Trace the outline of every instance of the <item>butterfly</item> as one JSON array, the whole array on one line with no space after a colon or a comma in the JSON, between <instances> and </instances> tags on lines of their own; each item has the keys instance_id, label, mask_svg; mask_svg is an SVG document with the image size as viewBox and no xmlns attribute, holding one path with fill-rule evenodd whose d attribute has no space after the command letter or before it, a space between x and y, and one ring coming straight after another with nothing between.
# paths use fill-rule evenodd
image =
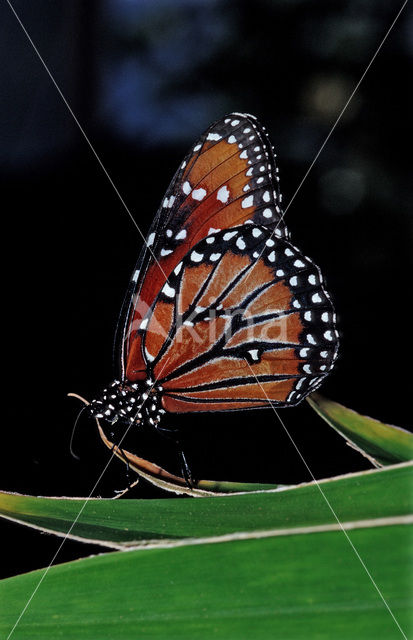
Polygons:
<instances>
[{"instance_id":1,"label":"butterfly","mask_svg":"<svg viewBox=\"0 0 413 640\"><path fill-rule=\"evenodd\" d=\"M130 282L121 315L118 343L119 377L91 402L89 411L95 418L157 427L165 414L294 406L319 387L332 368L337 357L338 339L334 309L319 268L292 243L283 216L275 156L265 129L253 115L234 112L211 125L193 146L178 169L157 212Z\"/></svg>"}]
</instances>

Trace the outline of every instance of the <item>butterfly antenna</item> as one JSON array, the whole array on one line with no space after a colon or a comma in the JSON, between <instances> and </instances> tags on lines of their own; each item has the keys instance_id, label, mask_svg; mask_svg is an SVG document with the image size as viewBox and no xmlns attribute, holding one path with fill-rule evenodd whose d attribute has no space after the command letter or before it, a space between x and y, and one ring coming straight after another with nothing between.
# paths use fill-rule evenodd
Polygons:
<instances>
[{"instance_id":1,"label":"butterfly antenna","mask_svg":"<svg viewBox=\"0 0 413 640\"><path fill-rule=\"evenodd\" d=\"M75 454L73 448L73 442L75 433L79 419L82 413L85 409L90 403L85 399L81 396L75 393L67 393L68 397L74 397L78 399L86 405L80 410L77 416L72 430L69 447L70 453L75 460L80 460L80 457Z\"/></svg>"}]
</instances>

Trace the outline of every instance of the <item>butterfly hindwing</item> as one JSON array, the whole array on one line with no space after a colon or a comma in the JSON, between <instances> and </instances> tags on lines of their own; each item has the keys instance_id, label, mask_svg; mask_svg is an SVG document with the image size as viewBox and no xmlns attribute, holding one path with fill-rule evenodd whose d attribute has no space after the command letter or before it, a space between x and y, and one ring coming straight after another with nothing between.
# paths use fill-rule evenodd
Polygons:
<instances>
[{"instance_id":1,"label":"butterfly hindwing","mask_svg":"<svg viewBox=\"0 0 413 640\"><path fill-rule=\"evenodd\" d=\"M273 236L268 228L251 223L225 231L214 231L191 249L177 265L157 296L138 332L146 368L163 387L163 407L172 412L223 410L266 406L269 398L276 406L292 406L320 385L333 365L337 350L337 337L334 313L330 299L323 286L320 270L286 239ZM132 381L137 372L130 366L126 373Z\"/></svg>"}]
</instances>

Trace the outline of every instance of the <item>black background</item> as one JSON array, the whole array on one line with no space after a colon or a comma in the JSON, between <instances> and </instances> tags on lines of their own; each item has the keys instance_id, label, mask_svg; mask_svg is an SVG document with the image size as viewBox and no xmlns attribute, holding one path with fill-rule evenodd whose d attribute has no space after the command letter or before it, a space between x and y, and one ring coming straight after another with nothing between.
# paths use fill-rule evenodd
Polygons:
<instances>
[{"instance_id":1,"label":"black background","mask_svg":"<svg viewBox=\"0 0 413 640\"><path fill-rule=\"evenodd\" d=\"M401 5L381 2L259 1L55 2L13 2L21 18L138 225L145 235L170 179L190 144L212 121L233 110L254 113L266 125L278 155L284 203L289 202ZM71 457L68 444L80 404L65 395L74 391L90 399L113 377L112 342L119 309L143 240L5 2L0 7L1 41L1 116L2 232L3 370L6 381L3 387L0 488L35 495L88 496L110 455L99 439L93 422L81 417L74 442L80 462ZM412 36L407 10L400 18L287 213L293 241L322 268L337 309L341 339L340 358L322 393L359 411L407 428L411 425L409 369L411 330L411 169L408 130L411 113L405 88L411 74ZM167 417L169 425L181 428L190 465L196 477L264 482L296 483L312 479L271 410ZM354 451L305 404L280 414L316 479L370 467L366 460ZM2 577L48 565L60 541L2 520ZM178 471L175 453L160 439L134 433L129 448ZM93 495L109 496L126 485L125 468L117 459L111 463ZM58 561L87 555L96 549L67 540ZM142 482L130 497L164 497L158 491Z\"/></svg>"}]
</instances>

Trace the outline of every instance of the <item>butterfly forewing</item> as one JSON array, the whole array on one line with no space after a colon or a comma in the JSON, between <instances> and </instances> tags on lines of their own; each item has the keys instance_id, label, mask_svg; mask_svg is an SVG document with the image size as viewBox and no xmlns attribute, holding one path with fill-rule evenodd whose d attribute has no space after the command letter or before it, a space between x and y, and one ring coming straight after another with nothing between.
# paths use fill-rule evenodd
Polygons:
<instances>
[{"instance_id":1,"label":"butterfly forewing","mask_svg":"<svg viewBox=\"0 0 413 640\"><path fill-rule=\"evenodd\" d=\"M147 239L147 243L131 282L123 322L122 349L122 371L129 374L132 369L137 380L145 378L146 363L143 354L139 327L160 290L178 264L192 247L212 233L244 224L254 223L274 230L278 237L289 237L281 214L281 198L278 186L278 171L276 167L272 148L264 129L252 115L234 113L212 125L200 138L183 161L164 197Z\"/></svg>"}]
</instances>

